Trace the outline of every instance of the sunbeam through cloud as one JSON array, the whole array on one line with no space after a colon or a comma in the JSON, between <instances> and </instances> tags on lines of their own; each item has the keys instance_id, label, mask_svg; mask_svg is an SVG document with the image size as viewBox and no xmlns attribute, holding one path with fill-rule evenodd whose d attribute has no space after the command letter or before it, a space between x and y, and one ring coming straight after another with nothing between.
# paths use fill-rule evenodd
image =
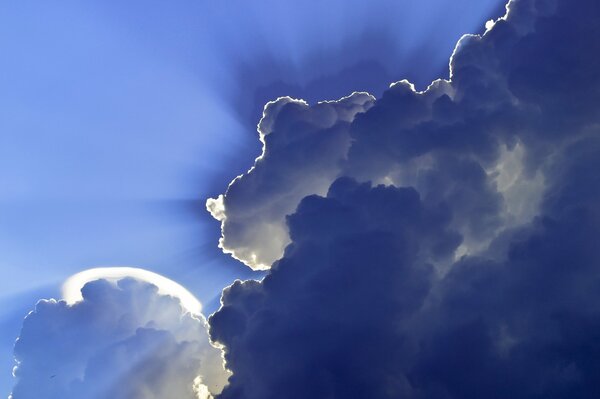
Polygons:
<instances>
[{"instance_id":1,"label":"sunbeam through cloud","mask_svg":"<svg viewBox=\"0 0 600 399\"><path fill-rule=\"evenodd\" d=\"M600 107L600 3L596 0L371 0L305 0L144 2L67 2L0 5L0 40L7 61L0 68L0 105L9 112L1 119L0 172L0 240L3 310L0 319L0 387L12 399L597 399L600 395ZM84 265L140 265L90 268Z\"/></svg>"}]
</instances>

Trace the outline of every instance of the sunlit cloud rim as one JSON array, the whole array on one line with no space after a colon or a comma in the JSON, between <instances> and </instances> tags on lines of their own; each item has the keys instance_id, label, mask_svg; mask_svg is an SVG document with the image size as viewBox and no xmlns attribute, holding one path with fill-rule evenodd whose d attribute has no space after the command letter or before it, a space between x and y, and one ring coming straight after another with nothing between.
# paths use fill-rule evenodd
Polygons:
<instances>
[{"instance_id":1,"label":"sunlit cloud rim","mask_svg":"<svg viewBox=\"0 0 600 399\"><path fill-rule=\"evenodd\" d=\"M120 279L129 277L153 284L158 288L159 294L172 296L179 299L183 308L188 312L194 315L201 315L202 309L202 304L194 295L185 288L176 282L156 273L136 267L99 267L88 269L75 274L68 278L63 284L61 288L61 296L70 306L83 300L81 290L85 284L91 281L103 279L114 282Z\"/></svg>"}]
</instances>

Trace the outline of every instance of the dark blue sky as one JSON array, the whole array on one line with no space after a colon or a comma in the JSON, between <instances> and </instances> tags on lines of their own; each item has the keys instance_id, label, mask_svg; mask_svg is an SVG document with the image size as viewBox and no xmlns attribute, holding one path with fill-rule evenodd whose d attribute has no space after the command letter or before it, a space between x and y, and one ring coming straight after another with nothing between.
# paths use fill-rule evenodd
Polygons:
<instances>
[{"instance_id":1,"label":"dark blue sky","mask_svg":"<svg viewBox=\"0 0 600 399\"><path fill-rule=\"evenodd\" d=\"M260 149L255 128L265 102L286 94L312 102L338 98L356 90L365 90L379 96L391 82L408 77L421 90L434 78L447 76L448 57L462 33L481 33L485 20L502 15L503 3L497 0L423 1L271 1L251 2L239 1L225 2L184 1L174 5L161 2L81 2L1 4L0 9L0 47L4 58L0 68L0 132L0 238L1 268L0 357L0 391L9 392L12 345L24 316L39 298L58 295L59 284L71 274L90 267L104 265L133 265L156 271L185 284L213 311L222 288L237 278L250 277L250 270L217 250L218 224L204 210L204 199L222 192L231 178L249 168Z\"/></svg>"}]
</instances>

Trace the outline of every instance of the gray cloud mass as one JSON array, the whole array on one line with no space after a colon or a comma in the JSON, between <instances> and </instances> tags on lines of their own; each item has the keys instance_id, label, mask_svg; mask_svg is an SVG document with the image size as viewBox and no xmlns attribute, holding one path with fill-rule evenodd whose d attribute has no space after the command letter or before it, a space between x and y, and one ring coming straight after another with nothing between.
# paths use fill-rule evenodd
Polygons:
<instances>
[{"instance_id":1,"label":"gray cloud mass","mask_svg":"<svg viewBox=\"0 0 600 399\"><path fill-rule=\"evenodd\" d=\"M221 309L209 319L211 337L223 345L228 368L234 372L220 399L391 398L439 399L498 398L597 398L600 393L600 197L600 23L600 2L589 0L511 0L506 14L483 34L462 37L451 59L451 79L436 81L425 92L416 92L408 81L396 82L378 100L370 99L344 119L335 110L348 103L348 98L323 106L282 99L268 105L259 129L264 136L264 154L248 173L237 178L219 200L209 200L208 207L223 224L222 246L251 267L271 267L263 281L237 282L223 292Z\"/></svg>"}]
</instances>

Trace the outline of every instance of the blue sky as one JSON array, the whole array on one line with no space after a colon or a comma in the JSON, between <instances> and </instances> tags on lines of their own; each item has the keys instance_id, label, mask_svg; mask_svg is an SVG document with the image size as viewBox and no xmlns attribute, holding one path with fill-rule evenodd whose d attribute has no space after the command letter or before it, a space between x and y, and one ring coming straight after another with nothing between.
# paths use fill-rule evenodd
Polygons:
<instances>
[{"instance_id":1,"label":"blue sky","mask_svg":"<svg viewBox=\"0 0 600 399\"><path fill-rule=\"evenodd\" d=\"M93 266L132 265L159 272L187 286L212 312L221 289L237 278L253 277L249 269L217 250L218 225L204 209L204 199L223 192L231 178L249 168L260 150L255 129L264 102L286 94L313 101L338 98L354 90L367 90L378 96L392 81L408 78L422 89L432 79L447 75L448 58L462 33L482 32L485 20L501 15L503 3L495 0L425 1L247 1L222 2L184 1L173 4L156 1L117 2L3 3L0 7L0 47L4 57L0 69L0 183L0 257L2 310L0 317L0 390L7 393L11 388L12 346L23 318L39 298L58 295L59 284L71 274Z\"/></svg>"}]
</instances>

